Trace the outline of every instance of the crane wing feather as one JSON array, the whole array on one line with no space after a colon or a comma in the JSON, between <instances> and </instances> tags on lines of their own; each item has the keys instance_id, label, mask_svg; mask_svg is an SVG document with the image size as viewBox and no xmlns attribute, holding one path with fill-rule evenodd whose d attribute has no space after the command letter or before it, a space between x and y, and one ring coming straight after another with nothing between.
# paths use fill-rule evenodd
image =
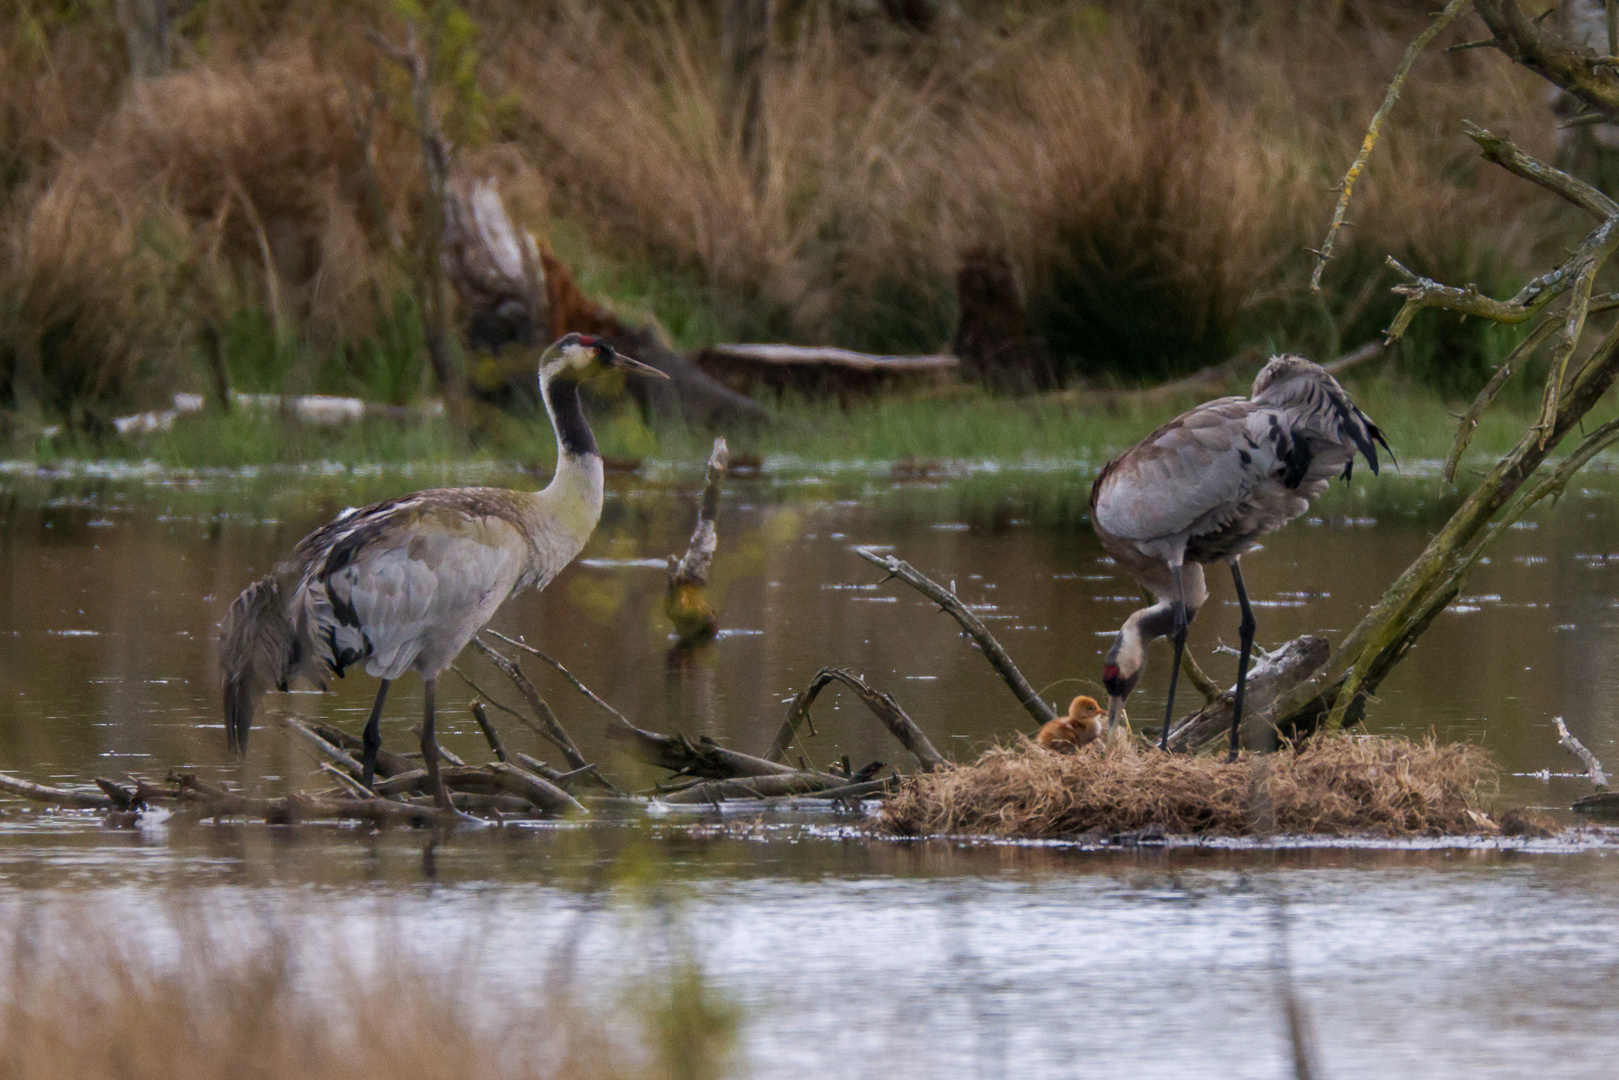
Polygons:
<instances>
[{"instance_id":1,"label":"crane wing feather","mask_svg":"<svg viewBox=\"0 0 1619 1080\"><path fill-rule=\"evenodd\" d=\"M1139 540L1165 538L1197 530L1217 529L1225 524L1220 515L1237 513L1245 495L1256 485L1277 474L1291 438L1274 413L1244 399L1222 399L1196 408L1159 429L1116 461L1098 483L1093 501L1097 524L1115 536Z\"/></svg>"},{"instance_id":2,"label":"crane wing feather","mask_svg":"<svg viewBox=\"0 0 1619 1080\"><path fill-rule=\"evenodd\" d=\"M332 523L318 556L308 559L299 591L299 615L306 634L335 672L362 661L369 674L394 679L420 661L433 668L449 662L522 582L529 562L529 545L519 529L503 516L475 512L477 508L432 500L424 494L372 507ZM313 548L319 532L304 543Z\"/></svg>"}]
</instances>

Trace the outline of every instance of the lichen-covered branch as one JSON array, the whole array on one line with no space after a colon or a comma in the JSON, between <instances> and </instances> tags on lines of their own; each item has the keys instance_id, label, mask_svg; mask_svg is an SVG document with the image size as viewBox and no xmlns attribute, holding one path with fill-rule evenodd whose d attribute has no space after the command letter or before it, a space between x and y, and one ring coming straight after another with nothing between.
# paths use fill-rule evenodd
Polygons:
<instances>
[{"instance_id":1,"label":"lichen-covered branch","mask_svg":"<svg viewBox=\"0 0 1619 1080\"><path fill-rule=\"evenodd\" d=\"M1549 33L1528 16L1516 0L1475 0L1475 9L1493 36L1495 47L1508 57L1579 98L1597 112L1612 116L1619 115L1619 74L1609 65L1592 63L1598 58L1588 49L1574 45L1555 33Z\"/></svg>"},{"instance_id":2,"label":"lichen-covered branch","mask_svg":"<svg viewBox=\"0 0 1619 1080\"><path fill-rule=\"evenodd\" d=\"M1411 42L1387 89L1385 97L1370 122L1360 150L1341 181L1339 197L1325 240L1317 253L1318 257L1311 279L1311 289L1319 293L1326 264L1331 259L1338 233L1344 225L1354 186L1364 170L1377 141L1383 124L1391 111L1417 58L1432 40L1454 20L1469 0L1451 0L1430 26Z\"/></svg>"},{"instance_id":3,"label":"lichen-covered branch","mask_svg":"<svg viewBox=\"0 0 1619 1080\"><path fill-rule=\"evenodd\" d=\"M1619 213L1619 204L1595 187L1525 153L1509 139L1464 120L1462 126L1465 133L1478 145L1485 160L1497 165L1558 195L1603 221Z\"/></svg>"}]
</instances>

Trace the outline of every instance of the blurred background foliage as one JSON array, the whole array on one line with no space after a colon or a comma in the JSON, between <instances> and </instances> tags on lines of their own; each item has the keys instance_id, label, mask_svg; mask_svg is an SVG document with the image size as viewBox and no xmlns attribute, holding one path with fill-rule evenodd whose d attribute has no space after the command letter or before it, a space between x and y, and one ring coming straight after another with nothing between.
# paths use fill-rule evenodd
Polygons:
<instances>
[{"instance_id":1,"label":"blurred background foliage","mask_svg":"<svg viewBox=\"0 0 1619 1080\"><path fill-rule=\"evenodd\" d=\"M1307 290L1308 269L1342 174L1404 48L1433 5L1405 0L1148 0L1144 2L776 0L764 67L760 137L747 153L726 99L721 0L464 0L167 0L161 53L151 57L138 17L163 0L0 0L0 411L95 428L176 389L206 390L221 372L236 389L350 393L401 404L433 392L408 275L425 180L404 78L375 45L414 30L429 47L443 123L466 167L497 178L516 216L573 266L586 289L631 317L653 317L680 347L760 339L888 352L933 352L948 344L956 318L955 275L966 251L996 251L1011 265L1033 332L1067 383L1148 384L1241 354L1290 349L1325 359L1373 338L1395 311L1383 258L1503 296L1579 233L1576 212L1527 195L1517 180L1480 165L1459 121L1506 128L1530 151L1550 158L1556 134L1544 84L1489 50L1429 50L1385 132L1321 296ZM1500 328L1438 317L1419 320L1393 361L1407 379L1453 396L1474 391L1515 339ZM1483 35L1463 18L1443 46Z\"/></svg>"}]
</instances>

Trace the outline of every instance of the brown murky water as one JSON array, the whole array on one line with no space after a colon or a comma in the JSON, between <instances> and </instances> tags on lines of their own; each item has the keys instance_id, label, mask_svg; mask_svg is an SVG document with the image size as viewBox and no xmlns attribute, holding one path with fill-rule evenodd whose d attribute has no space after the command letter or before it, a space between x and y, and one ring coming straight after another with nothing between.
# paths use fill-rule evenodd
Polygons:
<instances>
[{"instance_id":1,"label":"brown murky water","mask_svg":"<svg viewBox=\"0 0 1619 1080\"><path fill-rule=\"evenodd\" d=\"M840 819L763 818L751 840L707 834L689 818L462 835L429 849L411 833L175 827L118 833L79 815L0 810L0 910L48 896L116 909L133 927L162 926L165 890L178 883L211 889L217 919L273 909L282 919L360 927L385 907L427 951L498 985L529 986L559 936L578 931L582 883L636 845L652 852L715 982L747 1008L747 1058L758 1075L868 1076L873 1061L895 1076L1276 1076L1286 1063L1274 973L1274 889L1287 894L1294 969L1332 1075L1423 1069L1436 1076L1600 1076L1619 1051L1619 865L1606 838L1528 848L1087 853L1049 847L900 844L855 836ZM794 693L824 664L851 665L894 694L942 747L959 755L1027 725L1010 696L948 619L853 555L855 544L887 545L973 602L1034 682L1056 700L1090 690L1109 634L1139 601L1101 558L1083 517L1089 469L978 471L898 483L883 469L733 479L726 491L714 588L726 635L691 663L669 663L661 559L685 546L696 476L613 477L602 524L581 561L546 591L511 604L495 625L547 649L637 722L763 750ZM272 730L259 730L246 767L228 761L217 713L213 633L229 600L307 532L345 507L439 483L530 483L535 478L494 470L186 472L84 467L50 474L19 466L0 472L0 769L43 781L188 767L273 789L307 782L311 762ZM1370 727L1482 741L1513 774L1568 770L1549 721L1557 714L1608 763L1618 765L1619 477L1600 472L1503 542L1384 689ZM1419 548L1449 505L1436 480L1409 466L1407 476L1355 482L1245 561L1265 645L1308 631L1341 635ZM892 740L857 706L828 691L816 715L820 735L801 749L813 760L900 760ZM609 887L610 901L585 924L605 968L641 954L650 923L632 888ZM273 695L268 704L359 729L375 684L352 676L326 694ZM590 707L538 667L535 678L585 750L629 778ZM1205 667L1229 676L1235 660L1209 651L1236 632L1229 582L1219 576L1191 641ZM448 679L439 696L446 745L472 759L487 756L459 686ZM1583 778L1507 776L1505 798L1562 807L1586 789ZM420 688L407 678L390 701L386 744L407 746ZM1156 653L1132 711L1148 719L1161 709L1168 654ZM545 757L537 737L508 726L508 744ZM505 695L492 669L464 657L472 677Z\"/></svg>"}]
</instances>

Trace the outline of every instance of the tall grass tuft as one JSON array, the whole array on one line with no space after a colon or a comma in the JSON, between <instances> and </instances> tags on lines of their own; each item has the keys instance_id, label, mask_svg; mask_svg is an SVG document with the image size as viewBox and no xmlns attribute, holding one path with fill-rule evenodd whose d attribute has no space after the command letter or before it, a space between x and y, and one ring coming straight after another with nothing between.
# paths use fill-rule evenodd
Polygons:
<instances>
[{"instance_id":1,"label":"tall grass tuft","mask_svg":"<svg viewBox=\"0 0 1619 1080\"><path fill-rule=\"evenodd\" d=\"M521 219L544 234L552 216L575 259L620 267L625 292L692 346L713 338L772 338L889 351L936 350L951 336L955 268L968 250L1003 251L1025 291L1031 325L1069 376L1142 383L1250 350L1293 349L1324 357L1369 340L1393 314L1385 254L1436 277L1509 293L1546 248L1565 244L1581 225L1569 211L1520 212L1536 202L1518 181L1478 164L1458 120L1508 127L1527 148L1549 156L1555 127L1535 78L1481 50L1431 53L1420 64L1359 189L1354 220L1319 297L1304 284L1340 176L1406 43L1427 17L1420 5L1361 2L970 5L927 31L877 34L838 5L784 5L768 58L761 162L746 156L725 105L716 5L562 0L541 10L507 0L399 4L380 0L214 0L177 21L173 74L131 84L116 27L93 4L0 5L0 408L103 411L190 381L218 345L228 368L252 384L408 396L422 389L420 343L401 305L424 179L401 81L365 34L401 35L401 15L455 30L439 101L465 161L522 195ZM1470 322L1438 320L1400 345L1403 369L1449 394L1471 390L1512 340Z\"/></svg>"},{"instance_id":2,"label":"tall grass tuft","mask_svg":"<svg viewBox=\"0 0 1619 1080\"><path fill-rule=\"evenodd\" d=\"M286 926L263 916L222 922L191 909L214 899L183 894L173 897L172 919L129 936L95 924L93 915L66 902L37 906L13 917L0 985L0 1074L13 1080L155 1080L181 1076L198 1080L353 1080L382 1076L401 1080L621 1080L657 1076L720 1077L731 1073L737 1017L692 966L649 981L623 1005L588 1005L557 984L526 994L486 993L472 972L455 970L456 962L415 959L395 940L371 964L353 964L345 948L323 949L292 939L301 926L319 924L313 913L295 914ZM409 926L384 919L374 925L380 937L408 935Z\"/></svg>"}]
</instances>

